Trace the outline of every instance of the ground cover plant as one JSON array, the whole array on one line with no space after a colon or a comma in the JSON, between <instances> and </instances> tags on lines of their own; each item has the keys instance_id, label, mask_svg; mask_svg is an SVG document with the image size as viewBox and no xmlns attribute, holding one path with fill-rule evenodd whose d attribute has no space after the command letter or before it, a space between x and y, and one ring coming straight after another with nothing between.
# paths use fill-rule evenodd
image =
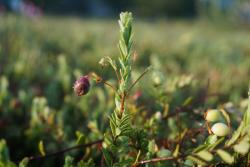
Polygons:
<instances>
[{"instance_id":1,"label":"ground cover plant","mask_svg":"<svg viewBox=\"0 0 250 167\"><path fill-rule=\"evenodd\" d=\"M1 27L1 61L1 77L1 133L5 139L1 139L1 166L40 166L179 166L212 166L247 166L249 162L249 101L247 97L249 50L247 43L249 35L247 31L239 32L239 46L233 46L235 37L226 31L228 39L220 38L208 44L205 39L210 37L197 38L203 31L195 30L182 34L181 30L175 35L176 43L171 45L172 40L163 44L154 30L144 30L140 41L133 42L137 32L133 27L132 13L125 12L120 15L119 24L120 28L118 47L119 53L115 51L117 45L111 42L112 35L108 33L103 44L98 45L99 33L91 34L85 39L74 38L80 34L73 35L76 29L72 28L72 33L65 39L57 40L57 34L51 36L43 42L42 35L35 38L26 31L34 33L46 33L50 30L45 31L38 26L27 30L25 20L21 21L11 16L5 20L6 24ZM144 35L151 31L152 43L148 43ZM140 42L145 44L135 52L134 47ZM201 59L200 54L217 54ZM199 81L208 72L212 77L206 77L204 81ZM167 59L157 54L168 52ZM96 58L81 59L81 54ZM76 96L73 92L73 81L77 77L74 88ZM72 55L75 59L69 59L65 54ZM27 66L27 62L33 63L37 66ZM106 25L107 29L102 32L112 29L110 25ZM240 69L234 67L238 62ZM164 50L166 43L167 47L169 51ZM82 62L85 68L81 71ZM230 43L235 49L229 48ZM99 58L99 68L96 67ZM162 44L155 44L157 41ZM145 23L141 23L143 28ZM224 41L229 40L229 44Z\"/></svg>"}]
</instances>

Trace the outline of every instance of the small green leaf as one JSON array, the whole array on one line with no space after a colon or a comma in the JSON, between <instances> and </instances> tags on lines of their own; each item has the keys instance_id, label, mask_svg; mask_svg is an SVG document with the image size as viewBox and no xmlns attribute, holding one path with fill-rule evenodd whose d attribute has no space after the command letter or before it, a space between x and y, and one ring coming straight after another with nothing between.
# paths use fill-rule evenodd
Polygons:
<instances>
[{"instance_id":1,"label":"small green leaf","mask_svg":"<svg viewBox=\"0 0 250 167\"><path fill-rule=\"evenodd\" d=\"M186 159L184 163L184 167L193 167L194 165L193 161L189 159Z\"/></svg>"},{"instance_id":2,"label":"small green leaf","mask_svg":"<svg viewBox=\"0 0 250 167\"><path fill-rule=\"evenodd\" d=\"M203 150L197 153L196 154L196 155L206 161L212 161L213 157L213 156L210 152Z\"/></svg>"},{"instance_id":3,"label":"small green leaf","mask_svg":"<svg viewBox=\"0 0 250 167\"><path fill-rule=\"evenodd\" d=\"M5 140L3 139L1 139L0 142L0 162L7 163L9 160L9 151Z\"/></svg>"},{"instance_id":4,"label":"small green leaf","mask_svg":"<svg viewBox=\"0 0 250 167\"><path fill-rule=\"evenodd\" d=\"M167 149L162 149L157 152L157 157L167 157L171 156L171 151Z\"/></svg>"},{"instance_id":5,"label":"small green leaf","mask_svg":"<svg viewBox=\"0 0 250 167\"><path fill-rule=\"evenodd\" d=\"M217 140L218 139L216 135L211 135L206 139L205 144L214 144Z\"/></svg>"},{"instance_id":6,"label":"small green leaf","mask_svg":"<svg viewBox=\"0 0 250 167\"><path fill-rule=\"evenodd\" d=\"M241 123L237 130L234 132L232 138L231 136L231 140L230 138L226 143L226 146L229 146L235 143L239 137L240 137L244 127L244 122L241 122Z\"/></svg>"},{"instance_id":7,"label":"small green leaf","mask_svg":"<svg viewBox=\"0 0 250 167\"><path fill-rule=\"evenodd\" d=\"M211 151L224 141L224 139L226 138L222 137L218 139L215 143L208 145L207 149L210 151Z\"/></svg>"},{"instance_id":8,"label":"small green leaf","mask_svg":"<svg viewBox=\"0 0 250 167\"><path fill-rule=\"evenodd\" d=\"M185 100L182 105L185 106L187 106L192 103L193 99L193 97L189 97L186 99Z\"/></svg>"},{"instance_id":9,"label":"small green leaf","mask_svg":"<svg viewBox=\"0 0 250 167\"><path fill-rule=\"evenodd\" d=\"M42 156L45 156L46 155L43 142L42 139L39 143L39 147L38 145L39 149L39 151Z\"/></svg>"},{"instance_id":10,"label":"small green leaf","mask_svg":"<svg viewBox=\"0 0 250 167\"><path fill-rule=\"evenodd\" d=\"M232 156L227 152L221 149L219 149L218 148L217 153L225 163L232 164L234 161L234 157Z\"/></svg>"},{"instance_id":11,"label":"small green leaf","mask_svg":"<svg viewBox=\"0 0 250 167\"><path fill-rule=\"evenodd\" d=\"M118 137L121 133L120 127L119 129L118 126L115 130L116 137L117 135Z\"/></svg>"},{"instance_id":12,"label":"small green leaf","mask_svg":"<svg viewBox=\"0 0 250 167\"><path fill-rule=\"evenodd\" d=\"M177 144L174 152L173 151L173 156L176 157L177 157L179 153L180 146L181 145Z\"/></svg>"},{"instance_id":13,"label":"small green leaf","mask_svg":"<svg viewBox=\"0 0 250 167\"><path fill-rule=\"evenodd\" d=\"M116 119L115 112L112 114L111 115L109 119L110 120L109 124L110 122L110 126L113 137L116 137L116 125L117 127L116 123Z\"/></svg>"},{"instance_id":14,"label":"small green leaf","mask_svg":"<svg viewBox=\"0 0 250 167\"><path fill-rule=\"evenodd\" d=\"M73 158L70 156L66 156L65 159L64 166L62 167L73 167Z\"/></svg>"},{"instance_id":15,"label":"small green leaf","mask_svg":"<svg viewBox=\"0 0 250 167\"><path fill-rule=\"evenodd\" d=\"M206 166L206 163L203 161L193 156L190 155L186 158L192 161L198 165L205 166Z\"/></svg>"},{"instance_id":16,"label":"small green leaf","mask_svg":"<svg viewBox=\"0 0 250 167\"><path fill-rule=\"evenodd\" d=\"M19 167L27 167L29 160L29 158L25 157L25 159L24 157L20 163L19 162Z\"/></svg>"},{"instance_id":17,"label":"small green leaf","mask_svg":"<svg viewBox=\"0 0 250 167\"><path fill-rule=\"evenodd\" d=\"M78 144L84 144L85 143L85 139L86 139L85 135L78 131L76 133L77 139L76 144L80 145Z\"/></svg>"},{"instance_id":18,"label":"small green leaf","mask_svg":"<svg viewBox=\"0 0 250 167\"><path fill-rule=\"evenodd\" d=\"M192 151L194 152L192 153L196 153L202 150L206 150L207 149L209 145L205 144L201 145L200 145Z\"/></svg>"},{"instance_id":19,"label":"small green leaf","mask_svg":"<svg viewBox=\"0 0 250 167\"><path fill-rule=\"evenodd\" d=\"M148 150L149 152L154 154L156 151L155 147L156 149L156 145L155 140L151 140L150 142L149 140L148 146Z\"/></svg>"}]
</instances>

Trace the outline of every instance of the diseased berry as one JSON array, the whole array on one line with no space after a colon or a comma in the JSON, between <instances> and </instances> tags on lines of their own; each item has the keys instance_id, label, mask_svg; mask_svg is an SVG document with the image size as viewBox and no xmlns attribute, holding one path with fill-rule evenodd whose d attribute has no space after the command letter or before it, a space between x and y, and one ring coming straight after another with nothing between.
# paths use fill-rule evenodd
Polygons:
<instances>
[{"instance_id":1,"label":"diseased berry","mask_svg":"<svg viewBox=\"0 0 250 167\"><path fill-rule=\"evenodd\" d=\"M222 137L228 135L230 131L229 127L225 124L223 123L217 123L213 125L211 129L212 132L217 136Z\"/></svg>"},{"instance_id":2,"label":"diseased berry","mask_svg":"<svg viewBox=\"0 0 250 167\"><path fill-rule=\"evenodd\" d=\"M88 76L87 75L85 76L81 76L79 79L75 81L74 86L73 88L75 93L79 96L81 96L87 94L90 88L90 85Z\"/></svg>"},{"instance_id":3,"label":"diseased berry","mask_svg":"<svg viewBox=\"0 0 250 167\"><path fill-rule=\"evenodd\" d=\"M206 114L206 118L205 119L209 122L214 122L220 120L221 116L221 114L219 110L213 109L211 109L207 111Z\"/></svg>"}]
</instances>

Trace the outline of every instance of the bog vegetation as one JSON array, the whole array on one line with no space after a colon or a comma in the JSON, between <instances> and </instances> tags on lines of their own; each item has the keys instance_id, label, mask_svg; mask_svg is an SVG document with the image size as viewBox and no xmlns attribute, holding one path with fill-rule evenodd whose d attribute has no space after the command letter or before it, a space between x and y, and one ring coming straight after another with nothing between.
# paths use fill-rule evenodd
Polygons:
<instances>
[{"instance_id":1,"label":"bog vegetation","mask_svg":"<svg viewBox=\"0 0 250 167\"><path fill-rule=\"evenodd\" d=\"M15 16L1 17L0 32L0 162L0 167L29 166L62 166L66 167L119 166L242 166L249 166L250 130L250 102L248 95L250 52L249 40L250 32L242 27L216 25L201 21L191 22L182 21L172 22L159 21L148 23L134 19L131 13L126 12L120 14L119 23L108 20L83 20L71 18L43 18L31 20Z\"/></svg>"}]
</instances>

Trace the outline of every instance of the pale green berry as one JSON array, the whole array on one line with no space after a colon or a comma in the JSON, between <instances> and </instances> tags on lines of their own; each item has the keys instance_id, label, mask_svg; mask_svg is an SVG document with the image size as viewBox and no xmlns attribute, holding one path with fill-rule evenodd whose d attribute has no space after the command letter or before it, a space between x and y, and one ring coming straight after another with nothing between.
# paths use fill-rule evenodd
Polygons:
<instances>
[{"instance_id":1,"label":"pale green berry","mask_svg":"<svg viewBox=\"0 0 250 167\"><path fill-rule=\"evenodd\" d=\"M159 111L158 110L155 114L155 119L157 120L161 120L162 116L161 112Z\"/></svg>"},{"instance_id":2,"label":"pale green berry","mask_svg":"<svg viewBox=\"0 0 250 167\"><path fill-rule=\"evenodd\" d=\"M211 129L212 132L217 136L222 137L228 135L230 131L229 127L225 124L223 123L217 123L213 125Z\"/></svg>"},{"instance_id":3,"label":"pale green berry","mask_svg":"<svg viewBox=\"0 0 250 167\"><path fill-rule=\"evenodd\" d=\"M210 122L214 122L220 120L221 116L221 114L219 110L213 109L211 109L207 111L206 116L206 121Z\"/></svg>"},{"instance_id":4,"label":"pale green berry","mask_svg":"<svg viewBox=\"0 0 250 167\"><path fill-rule=\"evenodd\" d=\"M163 74L158 71L155 71L152 76L153 78L153 82L154 86L157 86L155 87L162 85L164 78Z\"/></svg>"}]
</instances>

